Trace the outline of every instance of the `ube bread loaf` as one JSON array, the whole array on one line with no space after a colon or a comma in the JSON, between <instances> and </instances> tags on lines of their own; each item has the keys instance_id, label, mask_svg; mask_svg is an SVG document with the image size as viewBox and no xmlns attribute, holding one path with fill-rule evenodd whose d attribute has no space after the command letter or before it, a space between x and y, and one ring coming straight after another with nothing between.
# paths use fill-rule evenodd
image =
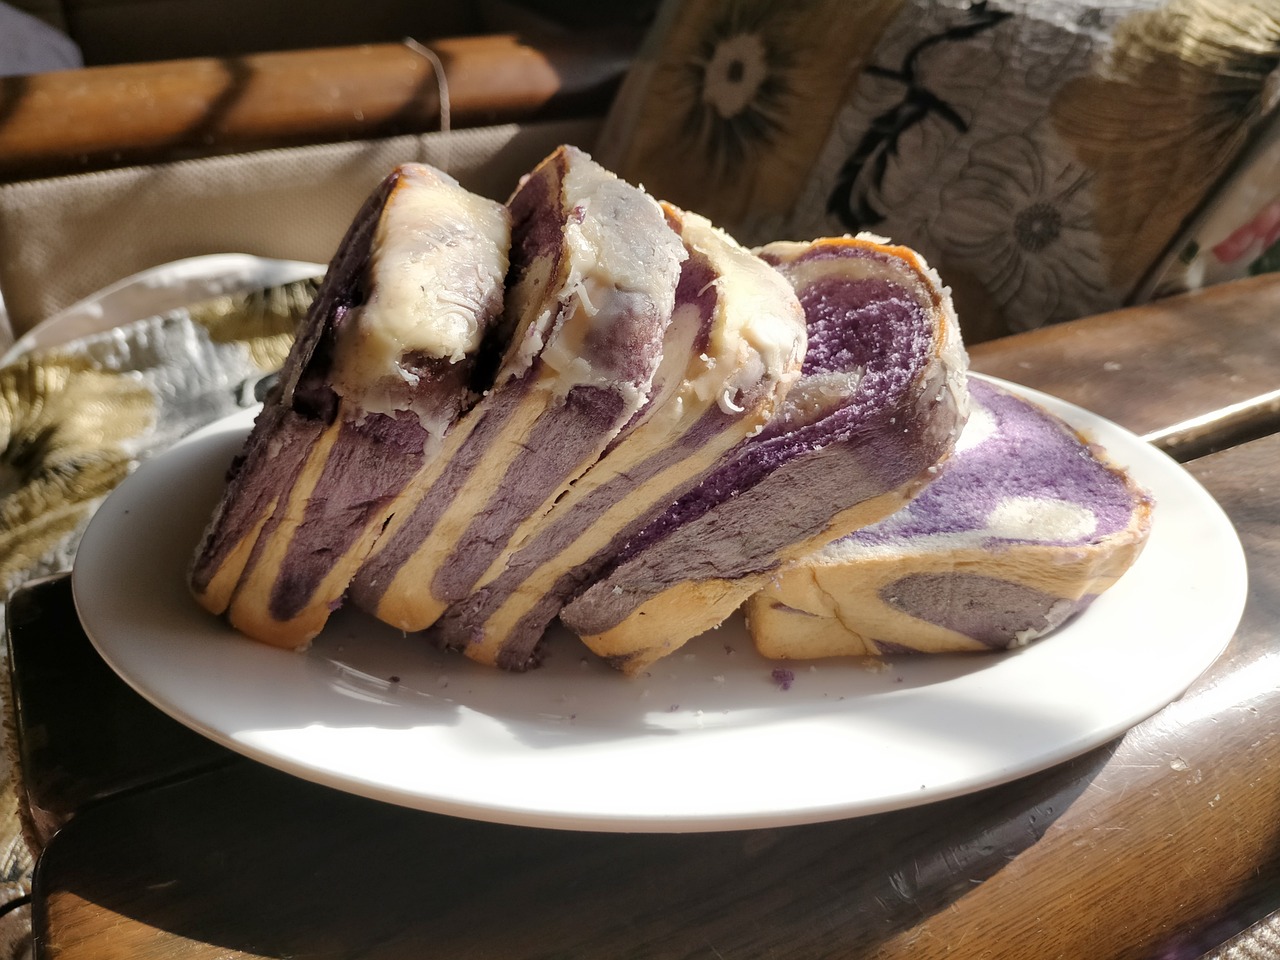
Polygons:
<instances>
[{"instance_id":1,"label":"ube bread loaf","mask_svg":"<svg viewBox=\"0 0 1280 960\"><path fill-rule=\"evenodd\" d=\"M466 192L451 178L424 165L410 164L396 169L362 207L337 251L284 366L278 387L266 402L243 451L231 468L228 486L195 556L189 583L202 604L254 638L284 647L302 648L320 631L386 520L391 503L437 455L453 423L469 403L477 358L501 311L509 243L509 220L504 206Z\"/></svg>"},{"instance_id":2,"label":"ube bread loaf","mask_svg":"<svg viewBox=\"0 0 1280 960\"><path fill-rule=\"evenodd\" d=\"M785 393L799 375L806 337L803 311L791 287L781 275L701 217L664 204L671 225L687 249L650 401L616 438L607 451L556 504L543 525L503 552L466 598L450 606L435 628L438 639L479 661L520 669L534 660L538 642L565 602L593 579L631 533L684 492L729 451L756 432L772 417Z\"/></svg>"},{"instance_id":3,"label":"ube bread loaf","mask_svg":"<svg viewBox=\"0 0 1280 960\"><path fill-rule=\"evenodd\" d=\"M808 345L800 381L791 390L779 414L760 433L740 446L693 489L629 539L604 575L562 610L561 618L592 650L632 675L728 616L780 567L841 536L895 512L931 478L930 469L952 450L967 412L966 359L949 296L932 271L911 251L861 237L770 244L759 255L789 279L806 314Z\"/></svg>"},{"instance_id":4,"label":"ube bread loaf","mask_svg":"<svg viewBox=\"0 0 1280 960\"><path fill-rule=\"evenodd\" d=\"M953 457L940 467L937 479L904 509L781 570L747 605L749 629L759 650L768 657L786 658L977 651L1008 648L1044 636L1089 605L1130 567L1148 539L1152 498L1065 423L1038 406L976 377L971 383L972 412Z\"/></svg>"},{"instance_id":5,"label":"ube bread loaf","mask_svg":"<svg viewBox=\"0 0 1280 960\"><path fill-rule=\"evenodd\" d=\"M561 148L524 179L508 203L512 218L512 259L506 304L507 321L515 326L511 344L490 390L451 434L429 475L398 499L384 534L352 582L349 596L357 605L388 623L412 632L429 627L449 605L467 597L511 543L533 537L556 503L648 402L671 318L685 249L656 202L643 191L618 179L575 148Z\"/></svg>"}]
</instances>

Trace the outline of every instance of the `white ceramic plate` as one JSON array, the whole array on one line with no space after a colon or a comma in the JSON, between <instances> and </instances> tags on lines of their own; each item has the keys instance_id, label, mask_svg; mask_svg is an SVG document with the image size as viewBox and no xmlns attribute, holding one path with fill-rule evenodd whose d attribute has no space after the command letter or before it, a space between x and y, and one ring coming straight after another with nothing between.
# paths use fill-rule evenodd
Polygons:
<instances>
[{"instance_id":1,"label":"white ceramic plate","mask_svg":"<svg viewBox=\"0 0 1280 960\"><path fill-rule=\"evenodd\" d=\"M281 651L245 639L199 608L187 593L183 574L221 486L224 469L248 432L249 413L214 426L139 469L101 507L80 545L73 581L77 610L100 653L131 686L166 712L229 748L302 777L348 791L430 811L514 824L620 831L698 831L813 822L906 807L991 786L1043 769L1106 742L1181 695L1230 640L1242 611L1247 583L1243 552L1232 526L1214 500L1175 462L1116 425L1045 395L1014 388L1049 407L1107 447L1158 499L1150 542L1135 567L1083 615L1042 642L1009 654L896 659L878 673L850 660L791 665L796 677L786 690L771 675L777 664L757 657L737 620L698 639L638 680L629 680L596 662L568 635L554 637L545 667L525 674L493 672L352 612L339 614L305 655Z\"/></svg>"}]
</instances>

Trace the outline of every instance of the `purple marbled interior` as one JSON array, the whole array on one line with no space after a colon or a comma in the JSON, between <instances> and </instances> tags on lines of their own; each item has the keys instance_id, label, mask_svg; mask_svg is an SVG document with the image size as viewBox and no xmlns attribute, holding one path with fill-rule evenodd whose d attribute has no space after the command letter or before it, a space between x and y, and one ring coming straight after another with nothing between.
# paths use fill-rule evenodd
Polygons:
<instances>
[{"instance_id":1,"label":"purple marbled interior","mask_svg":"<svg viewBox=\"0 0 1280 960\"><path fill-rule=\"evenodd\" d=\"M568 155L559 153L554 155L535 171L524 178L508 202L512 225L509 284L520 282L529 266L547 256L558 257L563 243L564 214L562 193L564 176L567 170Z\"/></svg>"},{"instance_id":2,"label":"purple marbled interior","mask_svg":"<svg viewBox=\"0 0 1280 960\"><path fill-rule=\"evenodd\" d=\"M494 581L454 602L434 628L438 640L445 646L461 647L482 639L485 622L521 584L587 531L600 516L658 473L688 458L717 435L732 426L736 419L715 407L661 452L600 486L569 510L552 516L545 527L511 557L506 569ZM524 617L504 641L497 662L506 669L523 669L535 661L536 645L565 602L595 578L626 537L640 527L643 516L583 565L563 571L554 585ZM665 350L679 348L675 356L703 353L709 343L718 300L715 272L705 257L691 248L676 288L674 320L668 329ZM652 405L667 395L666 388L678 389L679 383L656 382L649 400L608 446L603 461L643 422ZM685 367L675 363L672 370L660 375L677 377L682 383Z\"/></svg>"},{"instance_id":3,"label":"purple marbled interior","mask_svg":"<svg viewBox=\"0 0 1280 960\"><path fill-rule=\"evenodd\" d=\"M825 301L810 332L810 346L825 335L837 337L834 349L819 350L820 364L843 363L863 374L857 387L823 418L794 427L779 417L720 468L629 541L604 576L562 611L561 619L579 635L599 634L617 625L642 604L681 580L737 579L774 569L782 550L823 533L835 513L904 486L942 455L952 442L960 418L947 379L952 373L936 354L936 318L902 288L867 279L844 281L827 279L815 284L814 295ZM850 327L861 335L849 337Z\"/></svg>"},{"instance_id":4,"label":"purple marbled interior","mask_svg":"<svg viewBox=\"0 0 1280 960\"><path fill-rule=\"evenodd\" d=\"M841 504L861 502L884 491L883 486L862 461L864 450L838 442L783 463L762 483L702 514L599 579L561 612L562 621L581 636L601 633L620 623L639 605L678 582L739 578L775 569L782 549L822 533Z\"/></svg>"},{"instance_id":5,"label":"purple marbled interior","mask_svg":"<svg viewBox=\"0 0 1280 960\"><path fill-rule=\"evenodd\" d=\"M415 414L403 412L393 417L374 413L358 424L345 421L305 509L303 518L290 541L270 596L269 611L277 620L287 620L299 614L309 602L316 588L337 562L349 550L371 522L382 520L392 499L402 490L423 462L426 434Z\"/></svg>"},{"instance_id":6,"label":"purple marbled interior","mask_svg":"<svg viewBox=\"0 0 1280 960\"><path fill-rule=\"evenodd\" d=\"M884 586L879 592L880 599L888 605L918 619L955 631L995 649L1004 649L1023 631L1045 632L1056 627L1079 608L1087 605L1087 600L1078 605L1019 583L979 574L953 572L937 574L913 573Z\"/></svg>"},{"instance_id":7,"label":"purple marbled interior","mask_svg":"<svg viewBox=\"0 0 1280 960\"><path fill-rule=\"evenodd\" d=\"M612 433L625 406L622 396L613 389L579 386L570 391L562 405L538 419L502 477L493 486L485 505L474 515L455 548L430 585L433 595L446 602L455 602L467 596L481 576L504 549L513 530L585 464L594 461L603 437Z\"/></svg>"},{"instance_id":8,"label":"purple marbled interior","mask_svg":"<svg viewBox=\"0 0 1280 960\"><path fill-rule=\"evenodd\" d=\"M374 613L391 580L429 534L463 485L473 481L475 468L527 394L530 375L508 383L502 389L494 393L485 405L470 414L479 418L470 434L450 458L434 484L417 499L409 516L385 542L380 542L376 550L361 566L352 582L349 592L350 599L363 610Z\"/></svg>"},{"instance_id":9,"label":"purple marbled interior","mask_svg":"<svg viewBox=\"0 0 1280 960\"><path fill-rule=\"evenodd\" d=\"M391 173L362 205L330 262L326 275L285 361L278 386L268 398L241 453L228 472L228 486L198 550L191 573L192 588L203 592L228 556L262 518L270 503L290 491L311 445L334 417L338 400L327 385L335 333L351 309L363 302L365 295L363 280L368 266L372 241L385 205L399 181L399 173Z\"/></svg>"},{"instance_id":10,"label":"purple marbled interior","mask_svg":"<svg viewBox=\"0 0 1280 960\"><path fill-rule=\"evenodd\" d=\"M560 515L512 557L505 571L494 580L454 604L437 625L438 636L446 645L461 646L483 638L484 623L522 583L584 533L605 512L654 475L687 458L725 429L733 418L716 409L709 412L665 450L599 487L570 510ZM647 517L641 516L586 562L563 571L554 584L522 618L504 642L498 657L499 665L509 669L521 669L532 661L539 640L565 603L595 579L630 533L638 529Z\"/></svg>"},{"instance_id":11,"label":"purple marbled interior","mask_svg":"<svg viewBox=\"0 0 1280 960\"><path fill-rule=\"evenodd\" d=\"M672 325L668 328L668 343L680 337L682 323L677 322L684 307L691 305L695 308L699 325L688 351L695 355L703 354L709 345L713 317L718 295L714 284L715 272L705 257L689 248L689 255L682 267L675 294ZM604 456L624 441L634 428L646 419L652 406L661 401L663 383L655 381L653 390L643 406L636 412L628 423L610 443ZM666 355L671 348L665 343L661 352ZM669 225L676 221L668 218Z\"/></svg>"},{"instance_id":12,"label":"purple marbled interior","mask_svg":"<svg viewBox=\"0 0 1280 960\"><path fill-rule=\"evenodd\" d=\"M826 416L793 429L780 416L737 450L735 455L633 538L618 555L620 565L722 503L763 481L793 458L810 456L835 443L882 448L882 455L861 457L886 490L906 481L921 468L912 460L906 463L902 434L920 434L928 417L908 388L929 358L931 320L925 309L897 285L878 279L847 281L826 279L799 292L810 337L804 371L810 375L838 371L865 371L856 389Z\"/></svg>"},{"instance_id":13,"label":"purple marbled interior","mask_svg":"<svg viewBox=\"0 0 1280 960\"><path fill-rule=\"evenodd\" d=\"M1038 407L975 377L969 384L974 410L985 409L996 421L993 433L975 446L960 450L944 464L937 479L897 515L845 538L851 543L871 545L917 536L983 530L993 509L1004 499L1022 497L1060 500L1085 506L1096 516L1097 526L1084 542L1112 535L1128 526L1133 514L1133 494L1122 475L1102 465L1069 427Z\"/></svg>"},{"instance_id":14,"label":"purple marbled interior","mask_svg":"<svg viewBox=\"0 0 1280 960\"><path fill-rule=\"evenodd\" d=\"M662 315L648 291L615 290L603 297L596 296L595 310L613 315L609 322L594 324L585 337L579 352L579 357L590 366L594 375L619 384L630 384L647 395L662 356L662 335L670 319L670 314Z\"/></svg>"},{"instance_id":15,"label":"purple marbled interior","mask_svg":"<svg viewBox=\"0 0 1280 960\"><path fill-rule=\"evenodd\" d=\"M233 549L249 536L254 527L266 517L276 501L284 497L300 472L310 450L323 431L324 423L294 415L269 417L266 410L257 418L257 425L270 420L271 427L255 428L241 453L228 470L228 487L196 554L190 576L192 588L200 592L206 589Z\"/></svg>"},{"instance_id":16,"label":"purple marbled interior","mask_svg":"<svg viewBox=\"0 0 1280 960\"><path fill-rule=\"evenodd\" d=\"M810 338L801 373L806 376L831 372L844 372L864 366L874 367L873 375L880 373L890 355L917 348L927 329L919 304L900 285L886 279L871 278L853 282L830 279L812 283L798 293ZM874 311L880 323L850 322L850 317L868 310ZM909 338L904 345L894 339L894 333L907 333Z\"/></svg>"},{"instance_id":17,"label":"purple marbled interior","mask_svg":"<svg viewBox=\"0 0 1280 960\"><path fill-rule=\"evenodd\" d=\"M281 400L301 414L331 422L338 406L337 398L329 383L337 335L353 310L363 304L368 293L366 286L371 247L383 210L399 183L399 172L393 172L366 203L356 218L330 264L323 285L284 365L281 378Z\"/></svg>"}]
</instances>

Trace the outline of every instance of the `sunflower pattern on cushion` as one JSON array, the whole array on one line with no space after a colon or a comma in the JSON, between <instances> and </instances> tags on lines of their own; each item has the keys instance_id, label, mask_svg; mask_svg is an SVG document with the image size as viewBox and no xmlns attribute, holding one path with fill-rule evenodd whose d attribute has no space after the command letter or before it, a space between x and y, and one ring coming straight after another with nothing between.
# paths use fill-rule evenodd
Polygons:
<instances>
[{"instance_id":1,"label":"sunflower pattern on cushion","mask_svg":"<svg viewBox=\"0 0 1280 960\"><path fill-rule=\"evenodd\" d=\"M1108 310L1150 294L1163 263L1199 212L1223 199L1221 183L1274 111L1273 79L1280 64L1280 16L1272 0L1137 0L1104 6L1081 0L885 0L863 3L667 0L611 111L596 154L621 175L704 212L748 244L869 230L916 249L948 279L968 343Z\"/></svg>"}]
</instances>

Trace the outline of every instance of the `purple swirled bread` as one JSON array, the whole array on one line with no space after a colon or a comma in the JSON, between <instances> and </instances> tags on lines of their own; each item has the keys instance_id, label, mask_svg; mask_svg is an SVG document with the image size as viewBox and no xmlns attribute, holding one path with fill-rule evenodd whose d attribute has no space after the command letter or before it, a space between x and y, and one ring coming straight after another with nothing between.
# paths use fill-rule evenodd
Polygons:
<instances>
[{"instance_id":1,"label":"purple swirled bread","mask_svg":"<svg viewBox=\"0 0 1280 960\"><path fill-rule=\"evenodd\" d=\"M500 568L508 547L536 536L559 502L649 401L672 316L685 249L654 199L619 179L578 150L564 146L526 176L508 204L512 220L511 274L506 297L506 321L515 332L495 379L479 403L451 433L431 470L393 503L391 521L352 582L349 595L357 606L406 631L425 630L451 605L467 598L495 564ZM495 661L497 653L476 647L477 658ZM523 666L519 655L507 659L508 666Z\"/></svg>"},{"instance_id":2,"label":"purple swirled bread","mask_svg":"<svg viewBox=\"0 0 1280 960\"><path fill-rule=\"evenodd\" d=\"M929 487L902 510L878 524L864 528L783 569L746 605L749 629L760 652L769 657L790 658L1006 649L1046 635L1089 605L1130 567L1147 541L1152 511L1151 497L1059 418L995 385L975 378L970 384L973 410L956 450Z\"/></svg>"},{"instance_id":3,"label":"purple swirled bread","mask_svg":"<svg viewBox=\"0 0 1280 960\"><path fill-rule=\"evenodd\" d=\"M839 537L897 511L930 479L930 469L951 452L967 411L966 360L948 293L914 252L860 237L771 244L758 253L791 282L805 311L809 339L802 374L777 416L758 434L742 444L695 487L629 539L605 573L561 612L561 620L598 654L631 675L727 617L782 566Z\"/></svg>"},{"instance_id":4,"label":"purple swirled bread","mask_svg":"<svg viewBox=\"0 0 1280 960\"><path fill-rule=\"evenodd\" d=\"M363 206L339 247L272 394L230 472L228 486L196 554L190 576L191 589L202 604L254 638L283 647L304 648L321 629L387 519L391 503L436 458L457 418L469 406L476 363L501 311L510 235L507 210L501 205L469 193L449 177L421 164L398 167Z\"/></svg>"},{"instance_id":5,"label":"purple swirled bread","mask_svg":"<svg viewBox=\"0 0 1280 960\"><path fill-rule=\"evenodd\" d=\"M701 217L666 206L668 218L687 249L651 400L617 437L608 450L556 504L544 523L498 557L468 596L450 606L436 626L437 639L479 661L517 669L533 661L538 642L564 603L591 581L631 533L693 485L728 452L764 426L799 375L806 337L803 311L790 285L781 275Z\"/></svg>"}]
</instances>

